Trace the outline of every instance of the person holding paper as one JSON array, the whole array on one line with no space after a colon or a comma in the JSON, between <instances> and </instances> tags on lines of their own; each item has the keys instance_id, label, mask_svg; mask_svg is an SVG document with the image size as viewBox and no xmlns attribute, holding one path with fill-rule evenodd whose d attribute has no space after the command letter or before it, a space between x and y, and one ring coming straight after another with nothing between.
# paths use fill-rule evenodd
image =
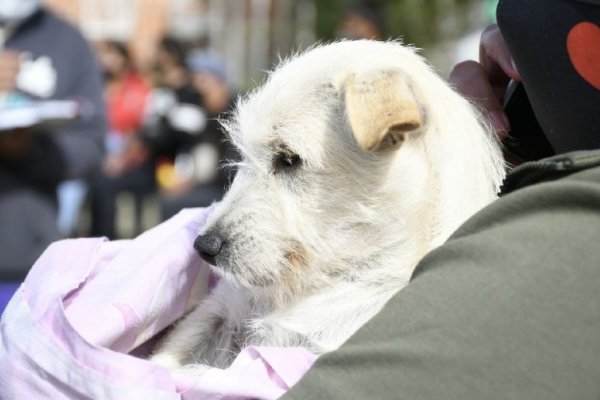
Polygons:
<instances>
[{"instance_id":1,"label":"person holding paper","mask_svg":"<svg viewBox=\"0 0 600 400\"><path fill-rule=\"evenodd\" d=\"M106 131L105 113L99 72L93 54L85 40L77 30L42 7L41 0L0 0L0 113L18 109L22 118L10 119L6 113L2 119L3 125L0 131L0 255L0 280L20 280L38 256L49 243L60 238L56 225L57 206L56 187L62 180L88 177L99 168L103 155L103 137ZM72 122L54 126L40 124L43 118L28 113L27 109L33 110L33 105L71 98L80 104L80 117Z\"/></svg>"}]
</instances>

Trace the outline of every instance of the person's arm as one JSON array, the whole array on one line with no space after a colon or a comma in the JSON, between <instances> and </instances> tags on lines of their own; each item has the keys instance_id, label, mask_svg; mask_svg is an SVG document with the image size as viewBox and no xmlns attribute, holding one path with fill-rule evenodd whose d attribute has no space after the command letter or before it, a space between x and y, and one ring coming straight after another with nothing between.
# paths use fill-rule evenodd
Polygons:
<instances>
[{"instance_id":1,"label":"person's arm","mask_svg":"<svg viewBox=\"0 0 600 400\"><path fill-rule=\"evenodd\" d=\"M16 84L17 77L19 70L19 52L11 50L5 50L0 48L0 95L1 95L14 89Z\"/></svg>"},{"instance_id":2,"label":"person's arm","mask_svg":"<svg viewBox=\"0 0 600 400\"><path fill-rule=\"evenodd\" d=\"M55 185L60 179L64 170L64 164L62 153L53 141L46 137L38 137L30 126L0 132L0 193L13 190L20 187L24 184L31 185L43 191L52 191ZM20 69L20 60L21 52L13 49L0 50L0 96L6 96L17 87L17 79Z\"/></svg>"},{"instance_id":3,"label":"person's arm","mask_svg":"<svg viewBox=\"0 0 600 400\"><path fill-rule=\"evenodd\" d=\"M498 25L518 69L526 94L534 115L553 152L558 154L570 151L600 148L600 123L597 118L600 101L600 0L502 0L497 9Z\"/></svg>"}]
</instances>

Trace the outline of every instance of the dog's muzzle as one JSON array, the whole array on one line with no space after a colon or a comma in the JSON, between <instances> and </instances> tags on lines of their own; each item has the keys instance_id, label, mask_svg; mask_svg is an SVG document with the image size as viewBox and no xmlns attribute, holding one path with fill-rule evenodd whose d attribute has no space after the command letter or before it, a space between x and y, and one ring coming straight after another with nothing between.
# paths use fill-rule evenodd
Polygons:
<instances>
[{"instance_id":1,"label":"dog's muzzle","mask_svg":"<svg viewBox=\"0 0 600 400\"><path fill-rule=\"evenodd\" d=\"M198 252L201 257L211 265L216 265L215 261L215 257L220 253L223 243L223 242L220 236L216 234L207 232L207 233L203 235L199 235L196 239L194 243L194 247Z\"/></svg>"}]
</instances>

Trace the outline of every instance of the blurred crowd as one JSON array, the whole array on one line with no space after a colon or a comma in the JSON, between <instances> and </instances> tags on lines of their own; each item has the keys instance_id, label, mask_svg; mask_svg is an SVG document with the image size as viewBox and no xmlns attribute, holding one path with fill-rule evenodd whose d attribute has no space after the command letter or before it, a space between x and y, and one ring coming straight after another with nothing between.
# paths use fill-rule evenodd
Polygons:
<instances>
[{"instance_id":1,"label":"blurred crowd","mask_svg":"<svg viewBox=\"0 0 600 400\"><path fill-rule=\"evenodd\" d=\"M116 201L120 192L130 192L134 197L136 229L138 233L142 230L141 211L144 197L157 194L161 220L171 217L182 208L207 206L221 198L233 172L223 164L236 159L217 120L232 107L234 96L228 85L226 67L218 56L203 48L188 48L173 38L164 36L157 44L153 65L145 71L139 71L133 62L125 42L107 41L97 43L95 47L104 80L104 95L107 109L108 127L105 143L106 156L103 161L101 172L89 182L91 225L90 233L94 236L118 237L115 228Z\"/></svg>"},{"instance_id":2,"label":"blurred crowd","mask_svg":"<svg viewBox=\"0 0 600 400\"><path fill-rule=\"evenodd\" d=\"M78 30L45 8L40 0L0 0L0 256L0 280L21 279L38 256L51 242L65 237L104 236L113 239L139 234L148 226L143 209L151 203L155 217L150 225L169 218L185 207L204 207L221 199L235 172L233 165L239 159L218 122L230 112L238 94L228 78L228 67L220 56L211 51L205 39L199 38L191 45L166 36L156 42L153 61L140 65L132 53L130 43L108 40L89 43ZM382 39L386 37L386 15L376 2L352 1L339 16L335 35L348 39ZM125 216L134 228L123 234L118 222ZM124 193L130 198L127 216L121 213Z\"/></svg>"},{"instance_id":3,"label":"blurred crowd","mask_svg":"<svg viewBox=\"0 0 600 400\"><path fill-rule=\"evenodd\" d=\"M227 67L219 56L209 51L206 46L190 46L166 35L156 43L155 56L150 65L137 66L128 43L107 40L90 44L75 28L43 7L41 0L0 0L0 255L0 280L20 280L38 256L51 242L65 237L86 236L105 236L111 239L123 237L117 228L117 207L121 193L129 193L133 199L133 212L126 216L134 221L136 234L143 231L142 208L151 200L160 211L156 223L175 214L184 207L204 207L221 198L235 171L228 166L238 158L217 121L231 109L237 95L228 84Z\"/></svg>"}]
</instances>

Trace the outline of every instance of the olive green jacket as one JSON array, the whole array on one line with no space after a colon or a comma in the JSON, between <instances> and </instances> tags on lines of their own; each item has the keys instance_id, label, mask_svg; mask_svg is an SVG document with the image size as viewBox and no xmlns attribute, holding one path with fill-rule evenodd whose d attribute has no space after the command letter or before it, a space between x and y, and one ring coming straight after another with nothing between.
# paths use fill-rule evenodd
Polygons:
<instances>
[{"instance_id":1,"label":"olive green jacket","mask_svg":"<svg viewBox=\"0 0 600 400\"><path fill-rule=\"evenodd\" d=\"M566 154L514 168L504 184L504 195L465 223L446 244L429 254L418 266L409 285L392 299L381 312L337 351L322 356L305 377L283 399L461 399L600 399L600 150Z\"/></svg>"}]
</instances>

